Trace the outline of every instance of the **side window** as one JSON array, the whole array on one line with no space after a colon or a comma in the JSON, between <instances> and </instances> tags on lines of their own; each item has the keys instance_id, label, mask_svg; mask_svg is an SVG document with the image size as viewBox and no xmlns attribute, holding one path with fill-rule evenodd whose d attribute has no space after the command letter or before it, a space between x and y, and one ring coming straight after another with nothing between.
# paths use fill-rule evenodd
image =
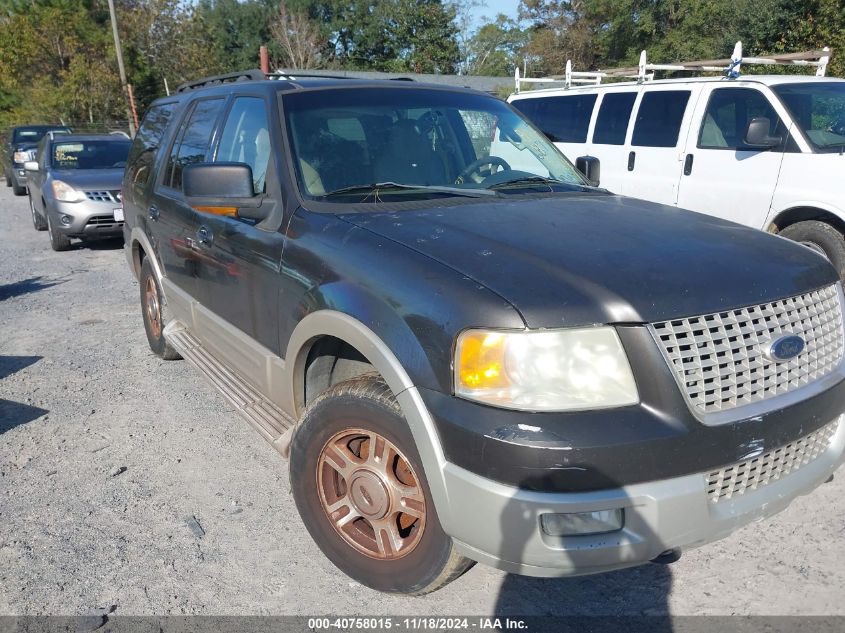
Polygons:
<instances>
[{"instance_id":1,"label":"side window","mask_svg":"<svg viewBox=\"0 0 845 633\"><path fill-rule=\"evenodd\" d=\"M631 115L636 98L636 92L623 92L621 93L606 93L603 98L600 107L593 136L593 144L623 145Z\"/></svg>"},{"instance_id":2,"label":"side window","mask_svg":"<svg viewBox=\"0 0 845 633\"><path fill-rule=\"evenodd\" d=\"M512 104L538 127L552 142L586 142L588 129L590 120L597 95L593 94L563 96L525 99L514 101Z\"/></svg>"},{"instance_id":3,"label":"side window","mask_svg":"<svg viewBox=\"0 0 845 633\"><path fill-rule=\"evenodd\" d=\"M147 184L154 168L154 159L176 107L178 103L168 103L155 106L148 111L134 140L127 161L127 174L130 182L140 184Z\"/></svg>"},{"instance_id":4,"label":"side window","mask_svg":"<svg viewBox=\"0 0 845 633\"><path fill-rule=\"evenodd\" d=\"M771 135L783 133L783 124L766 97L759 90L744 88L728 89L722 88L714 91L710 96L699 134L697 147L708 149L759 150L744 144L744 136L748 124L753 118L762 117L769 118Z\"/></svg>"},{"instance_id":5,"label":"side window","mask_svg":"<svg viewBox=\"0 0 845 633\"><path fill-rule=\"evenodd\" d=\"M660 147L673 147L677 145L682 121L690 95L690 91L668 90L666 91L649 91L644 94L638 110L631 144L635 146Z\"/></svg>"},{"instance_id":6,"label":"side window","mask_svg":"<svg viewBox=\"0 0 845 633\"><path fill-rule=\"evenodd\" d=\"M173 145L167 165L163 185L181 191L182 177L182 170L186 165L205 161L216 122L224 103L223 98L198 101L182 130L180 138Z\"/></svg>"},{"instance_id":7,"label":"side window","mask_svg":"<svg viewBox=\"0 0 845 633\"><path fill-rule=\"evenodd\" d=\"M246 163L252 168L253 186L255 194L265 192L265 179L271 150L267 112L264 100L257 97L238 97L234 100L223 128L215 159L214 161Z\"/></svg>"}]
</instances>

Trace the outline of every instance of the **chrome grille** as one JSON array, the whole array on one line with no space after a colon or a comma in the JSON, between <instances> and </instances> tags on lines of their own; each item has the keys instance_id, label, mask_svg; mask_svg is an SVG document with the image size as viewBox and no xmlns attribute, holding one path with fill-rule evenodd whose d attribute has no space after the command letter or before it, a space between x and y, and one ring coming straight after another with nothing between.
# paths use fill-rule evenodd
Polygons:
<instances>
[{"instance_id":1,"label":"chrome grille","mask_svg":"<svg viewBox=\"0 0 845 633\"><path fill-rule=\"evenodd\" d=\"M838 286L833 285L822 289L779 301L695 317L652 323L651 328L665 358L674 372L691 407L697 412L703 414L722 412L796 390L832 372L843 359L843 328ZM797 357L785 362L776 362L768 359L764 354L768 344L786 333L801 336L807 345Z\"/></svg>"},{"instance_id":2,"label":"chrome grille","mask_svg":"<svg viewBox=\"0 0 845 633\"><path fill-rule=\"evenodd\" d=\"M85 191L84 193L89 200L101 202L109 202L117 204L120 204L120 190L102 190L100 191Z\"/></svg>"},{"instance_id":3,"label":"chrome grille","mask_svg":"<svg viewBox=\"0 0 845 633\"><path fill-rule=\"evenodd\" d=\"M838 419L814 432L776 449L749 460L737 463L723 469L709 473L706 477L707 496L710 502L717 503L762 487L795 471L819 457L829 446L838 426Z\"/></svg>"}]
</instances>

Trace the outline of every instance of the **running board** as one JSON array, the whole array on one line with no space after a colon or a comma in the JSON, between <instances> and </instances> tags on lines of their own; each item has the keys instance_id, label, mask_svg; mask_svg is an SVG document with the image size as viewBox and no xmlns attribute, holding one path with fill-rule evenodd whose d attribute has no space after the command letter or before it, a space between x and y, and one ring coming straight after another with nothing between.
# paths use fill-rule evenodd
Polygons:
<instances>
[{"instance_id":1,"label":"running board","mask_svg":"<svg viewBox=\"0 0 845 633\"><path fill-rule=\"evenodd\" d=\"M183 324L177 321L172 321L166 327L163 333L167 340L179 353L183 358L193 365L250 424L254 429L280 453L288 458L290 442L295 424L294 420L245 381L233 370L209 353L198 339L187 330Z\"/></svg>"}]
</instances>

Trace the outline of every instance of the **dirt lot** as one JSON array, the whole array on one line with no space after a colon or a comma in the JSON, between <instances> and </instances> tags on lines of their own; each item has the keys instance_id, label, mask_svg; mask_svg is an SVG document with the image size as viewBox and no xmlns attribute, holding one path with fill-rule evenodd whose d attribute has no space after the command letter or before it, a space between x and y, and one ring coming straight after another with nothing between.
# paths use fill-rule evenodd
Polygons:
<instances>
[{"instance_id":1,"label":"dirt lot","mask_svg":"<svg viewBox=\"0 0 845 633\"><path fill-rule=\"evenodd\" d=\"M47 235L33 230L26 200L2 187L0 201L0 614L84 614L115 604L115 614L594 614L845 614L845 473L768 522L749 526L725 541L688 553L672 567L651 565L596 577L556 580L524 579L479 566L443 590L423 598L401 598L376 593L347 579L322 556L304 529L289 493L287 464L245 424L187 363L158 361L148 350L139 313L138 288L127 267L120 244L103 244L55 254L49 247Z\"/></svg>"}]
</instances>

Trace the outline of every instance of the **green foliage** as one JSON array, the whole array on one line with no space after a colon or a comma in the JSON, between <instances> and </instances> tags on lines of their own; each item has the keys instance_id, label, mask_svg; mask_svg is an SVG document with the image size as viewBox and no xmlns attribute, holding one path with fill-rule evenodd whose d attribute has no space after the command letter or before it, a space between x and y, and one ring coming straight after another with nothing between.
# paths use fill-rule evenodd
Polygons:
<instances>
[{"instance_id":1,"label":"green foliage","mask_svg":"<svg viewBox=\"0 0 845 633\"><path fill-rule=\"evenodd\" d=\"M386 71L510 75L516 66L527 62L530 75L562 73L568 58L580 69L609 68L635 64L641 50L646 49L651 60L663 62L728 57L736 40L742 40L747 55L797 51L830 46L833 52L829 75L845 75L845 4L840 0L534 0L520 0L517 20L499 14L473 29L471 12L483 4L478 0L115 0L128 80L133 86L141 115L152 101L188 79L258 66L258 46L267 45L275 64ZM126 120L126 104L118 76L107 0L0 0L0 128L26 122L97 123ZM800 69L745 67L744 72L808 72ZM288 17L280 29L280 14Z\"/></svg>"}]
</instances>

